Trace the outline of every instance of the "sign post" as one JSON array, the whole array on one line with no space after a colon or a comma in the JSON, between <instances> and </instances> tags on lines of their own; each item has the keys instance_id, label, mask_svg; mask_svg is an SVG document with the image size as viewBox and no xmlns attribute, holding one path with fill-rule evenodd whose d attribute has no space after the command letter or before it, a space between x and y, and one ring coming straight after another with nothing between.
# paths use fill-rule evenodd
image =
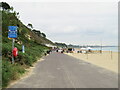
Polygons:
<instances>
[{"instance_id":1,"label":"sign post","mask_svg":"<svg viewBox=\"0 0 120 90\"><path fill-rule=\"evenodd\" d=\"M25 53L25 48L23 44L22 47L22 52Z\"/></svg>"},{"instance_id":2,"label":"sign post","mask_svg":"<svg viewBox=\"0 0 120 90\"><path fill-rule=\"evenodd\" d=\"M12 51L14 49L14 45L15 39L12 39ZM12 62L14 65L14 60L13 51L12 52Z\"/></svg>"},{"instance_id":3,"label":"sign post","mask_svg":"<svg viewBox=\"0 0 120 90\"><path fill-rule=\"evenodd\" d=\"M8 38L12 38L12 62L14 65L14 59L13 52L15 40L16 37L17 39L17 26L9 26L8 29L9 30L8 33Z\"/></svg>"}]
</instances>

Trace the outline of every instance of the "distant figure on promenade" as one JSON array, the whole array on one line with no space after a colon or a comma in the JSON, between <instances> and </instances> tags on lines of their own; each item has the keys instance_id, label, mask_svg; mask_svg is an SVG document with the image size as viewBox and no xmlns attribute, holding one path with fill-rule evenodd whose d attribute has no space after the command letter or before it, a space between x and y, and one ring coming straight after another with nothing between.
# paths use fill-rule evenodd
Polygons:
<instances>
[{"instance_id":1,"label":"distant figure on promenade","mask_svg":"<svg viewBox=\"0 0 120 90\"><path fill-rule=\"evenodd\" d=\"M58 52L58 49L55 51Z\"/></svg>"},{"instance_id":2,"label":"distant figure on promenade","mask_svg":"<svg viewBox=\"0 0 120 90\"><path fill-rule=\"evenodd\" d=\"M49 50L48 49L47 54L50 54L51 52L51 50Z\"/></svg>"}]
</instances>

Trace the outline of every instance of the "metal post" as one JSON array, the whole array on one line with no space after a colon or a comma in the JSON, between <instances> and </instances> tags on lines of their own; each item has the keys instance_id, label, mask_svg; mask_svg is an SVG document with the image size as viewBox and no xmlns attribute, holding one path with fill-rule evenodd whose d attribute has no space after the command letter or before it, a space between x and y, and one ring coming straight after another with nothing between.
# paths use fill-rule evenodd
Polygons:
<instances>
[{"instance_id":1,"label":"metal post","mask_svg":"<svg viewBox=\"0 0 120 90\"><path fill-rule=\"evenodd\" d=\"M87 60L88 58L88 52L87 54Z\"/></svg>"},{"instance_id":2,"label":"metal post","mask_svg":"<svg viewBox=\"0 0 120 90\"><path fill-rule=\"evenodd\" d=\"M22 52L25 53L25 48L23 44L22 47Z\"/></svg>"},{"instance_id":3,"label":"metal post","mask_svg":"<svg viewBox=\"0 0 120 90\"><path fill-rule=\"evenodd\" d=\"M14 49L14 45L15 39L12 39L12 51ZM12 54L12 64L14 64L14 60L13 51Z\"/></svg>"},{"instance_id":4,"label":"metal post","mask_svg":"<svg viewBox=\"0 0 120 90\"><path fill-rule=\"evenodd\" d=\"M86 52L87 58L88 60L88 52Z\"/></svg>"},{"instance_id":5,"label":"metal post","mask_svg":"<svg viewBox=\"0 0 120 90\"><path fill-rule=\"evenodd\" d=\"M101 54L102 52L102 40L101 42Z\"/></svg>"},{"instance_id":6,"label":"metal post","mask_svg":"<svg viewBox=\"0 0 120 90\"><path fill-rule=\"evenodd\" d=\"M112 58L112 50L111 52L111 60Z\"/></svg>"}]
</instances>

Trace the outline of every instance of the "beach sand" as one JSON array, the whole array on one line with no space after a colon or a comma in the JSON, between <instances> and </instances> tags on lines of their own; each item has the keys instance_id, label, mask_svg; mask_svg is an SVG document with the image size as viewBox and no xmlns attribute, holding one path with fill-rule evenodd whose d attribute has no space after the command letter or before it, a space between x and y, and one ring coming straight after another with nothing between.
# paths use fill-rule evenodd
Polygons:
<instances>
[{"instance_id":1,"label":"beach sand","mask_svg":"<svg viewBox=\"0 0 120 90\"><path fill-rule=\"evenodd\" d=\"M87 54L79 53L73 52L75 53L66 53L66 54L74 57L78 59L83 60L90 63L98 66L112 71L118 73L118 52L105 51L104 50L102 54L100 53L91 53Z\"/></svg>"}]
</instances>

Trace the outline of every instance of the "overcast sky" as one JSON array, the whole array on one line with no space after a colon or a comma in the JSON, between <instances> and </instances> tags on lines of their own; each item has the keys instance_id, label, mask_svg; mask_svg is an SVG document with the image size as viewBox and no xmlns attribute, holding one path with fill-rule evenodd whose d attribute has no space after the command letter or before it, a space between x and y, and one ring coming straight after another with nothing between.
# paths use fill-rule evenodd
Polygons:
<instances>
[{"instance_id":1,"label":"overcast sky","mask_svg":"<svg viewBox=\"0 0 120 90\"><path fill-rule=\"evenodd\" d=\"M45 33L49 39L55 42L63 42L69 44L73 44L84 45L89 44L93 45L95 44L100 45L102 40L102 43L105 45L117 45L118 37L118 3L116 2L94 2L96 1L89 2L85 1L87 2L36 2L32 1L34 2L9 2L10 5L14 7L14 10L20 13L20 19L26 26L28 23L32 23L34 28L35 29L39 30Z\"/></svg>"}]
</instances>

